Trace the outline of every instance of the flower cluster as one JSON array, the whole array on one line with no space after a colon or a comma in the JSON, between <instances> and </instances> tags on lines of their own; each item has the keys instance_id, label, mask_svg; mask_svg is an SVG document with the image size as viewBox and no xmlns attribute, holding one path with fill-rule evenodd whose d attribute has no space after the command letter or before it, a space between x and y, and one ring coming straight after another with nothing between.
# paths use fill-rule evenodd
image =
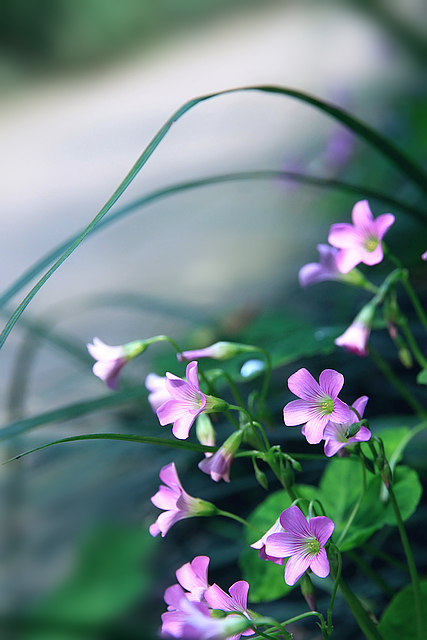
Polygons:
<instances>
[{"instance_id":1,"label":"flower cluster","mask_svg":"<svg viewBox=\"0 0 427 640\"><path fill-rule=\"evenodd\" d=\"M245 581L238 581L231 586L228 595L216 584L209 586L207 576L209 561L209 556L197 556L193 561L182 566L176 573L178 583L166 589L164 597L168 609L162 616L162 636L187 639L198 638L205 640L224 640L228 638L239 639L241 635L253 635L252 622L247 607L247 599L249 584ZM219 618L211 615L213 610L221 610L226 616Z\"/></svg>"}]
</instances>

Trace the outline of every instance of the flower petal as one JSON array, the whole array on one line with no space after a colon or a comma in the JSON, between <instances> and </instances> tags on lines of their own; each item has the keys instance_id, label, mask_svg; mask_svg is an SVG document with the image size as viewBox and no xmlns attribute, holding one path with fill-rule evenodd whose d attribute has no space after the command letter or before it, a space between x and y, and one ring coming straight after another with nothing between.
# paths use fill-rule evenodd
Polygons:
<instances>
[{"instance_id":1,"label":"flower petal","mask_svg":"<svg viewBox=\"0 0 427 640\"><path fill-rule=\"evenodd\" d=\"M363 419L364 412L366 407L366 405L369 399L368 396L362 396L358 398L352 403L352 405L356 410ZM358 421L356 414L353 412L354 422Z\"/></svg>"},{"instance_id":2,"label":"flower petal","mask_svg":"<svg viewBox=\"0 0 427 640\"><path fill-rule=\"evenodd\" d=\"M319 552L315 557L311 559L310 567L314 574L321 578L324 578L328 576L330 572L330 567L325 548L321 548Z\"/></svg>"},{"instance_id":3,"label":"flower petal","mask_svg":"<svg viewBox=\"0 0 427 640\"><path fill-rule=\"evenodd\" d=\"M344 382L344 376L340 373L334 370L330 369L326 369L321 372L319 379L319 384L321 389L329 396L334 399L337 397L343 386Z\"/></svg>"},{"instance_id":4,"label":"flower petal","mask_svg":"<svg viewBox=\"0 0 427 640\"><path fill-rule=\"evenodd\" d=\"M357 227L364 229L370 230L373 226L373 215L370 208L369 204L367 200L362 200L355 204L352 210L352 218L353 224Z\"/></svg>"},{"instance_id":5,"label":"flower petal","mask_svg":"<svg viewBox=\"0 0 427 640\"><path fill-rule=\"evenodd\" d=\"M324 451L324 452L327 457L331 457L336 454L339 450L347 445L347 443L341 442L331 439L329 439L329 440L325 442Z\"/></svg>"},{"instance_id":6,"label":"flower petal","mask_svg":"<svg viewBox=\"0 0 427 640\"><path fill-rule=\"evenodd\" d=\"M294 426L299 425L307 421L311 417L313 409L313 401L299 399L290 402L284 407L283 414L284 422L286 426Z\"/></svg>"},{"instance_id":7,"label":"flower petal","mask_svg":"<svg viewBox=\"0 0 427 640\"><path fill-rule=\"evenodd\" d=\"M362 262L366 254L366 252L358 245L353 245L351 248L342 250L337 257L337 266L339 270L343 275L348 273L361 262Z\"/></svg>"},{"instance_id":8,"label":"flower petal","mask_svg":"<svg viewBox=\"0 0 427 640\"><path fill-rule=\"evenodd\" d=\"M338 398L334 398L334 409L332 413L328 418L333 422L340 423L342 424L347 422L351 422L354 414L348 406L347 404L342 401Z\"/></svg>"},{"instance_id":9,"label":"flower petal","mask_svg":"<svg viewBox=\"0 0 427 640\"><path fill-rule=\"evenodd\" d=\"M311 557L305 554L301 554L290 557L286 564L285 569L285 581L288 586L293 586L309 567L310 565Z\"/></svg>"},{"instance_id":10,"label":"flower petal","mask_svg":"<svg viewBox=\"0 0 427 640\"><path fill-rule=\"evenodd\" d=\"M379 241L381 241L384 236L395 221L395 215L388 213L379 216L375 219L374 224L375 228Z\"/></svg>"},{"instance_id":11,"label":"flower petal","mask_svg":"<svg viewBox=\"0 0 427 640\"><path fill-rule=\"evenodd\" d=\"M299 507L293 505L282 512L280 519L280 523L285 531L293 535L299 540L303 540L307 537L312 537L312 533L309 527L307 520Z\"/></svg>"},{"instance_id":12,"label":"flower petal","mask_svg":"<svg viewBox=\"0 0 427 640\"><path fill-rule=\"evenodd\" d=\"M186 377L188 382L201 394L199 383L198 372L198 365L197 361L193 361L188 364L186 368Z\"/></svg>"},{"instance_id":13,"label":"flower petal","mask_svg":"<svg viewBox=\"0 0 427 640\"><path fill-rule=\"evenodd\" d=\"M329 420L330 416L326 416L314 415L306 424L304 428L304 434L309 444L316 444L320 443L323 438L325 428Z\"/></svg>"},{"instance_id":14,"label":"flower petal","mask_svg":"<svg viewBox=\"0 0 427 640\"><path fill-rule=\"evenodd\" d=\"M352 224L346 223L336 223L331 226L328 237L328 242L335 247L346 250L355 246L359 241L359 234ZM339 253L337 257L339 257Z\"/></svg>"},{"instance_id":15,"label":"flower petal","mask_svg":"<svg viewBox=\"0 0 427 640\"><path fill-rule=\"evenodd\" d=\"M245 611L247 607L247 600L249 588L249 583L241 579L229 587L229 592L234 601L241 609Z\"/></svg>"},{"instance_id":16,"label":"flower petal","mask_svg":"<svg viewBox=\"0 0 427 640\"><path fill-rule=\"evenodd\" d=\"M289 377L288 384L290 391L299 397L306 400L311 400L320 396L321 392L319 385L307 369L301 368Z\"/></svg>"},{"instance_id":17,"label":"flower petal","mask_svg":"<svg viewBox=\"0 0 427 640\"><path fill-rule=\"evenodd\" d=\"M233 600L230 595L226 594L216 583L207 589L205 593L205 598L207 602L212 609L219 609L223 611L240 611L241 609L236 604Z\"/></svg>"},{"instance_id":18,"label":"flower petal","mask_svg":"<svg viewBox=\"0 0 427 640\"><path fill-rule=\"evenodd\" d=\"M335 526L332 520L324 516L317 516L310 519L308 525L311 532L316 538L322 547L323 547L332 534Z\"/></svg>"}]
</instances>

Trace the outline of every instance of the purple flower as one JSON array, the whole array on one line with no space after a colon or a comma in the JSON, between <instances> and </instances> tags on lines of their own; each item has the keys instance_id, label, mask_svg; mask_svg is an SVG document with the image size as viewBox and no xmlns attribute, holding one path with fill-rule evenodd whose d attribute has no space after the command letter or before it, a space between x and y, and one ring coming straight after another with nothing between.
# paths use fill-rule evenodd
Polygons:
<instances>
[{"instance_id":1,"label":"purple flower","mask_svg":"<svg viewBox=\"0 0 427 640\"><path fill-rule=\"evenodd\" d=\"M342 275L337 266L336 262L336 258L339 252L337 248L324 244L318 244L317 249L319 253L319 263L309 263L305 265L300 269L298 277L300 285L302 289L322 281L331 280L337 280L342 279Z\"/></svg>"},{"instance_id":2,"label":"purple flower","mask_svg":"<svg viewBox=\"0 0 427 640\"><path fill-rule=\"evenodd\" d=\"M368 351L367 347L370 335L372 323L374 318L376 306L370 303L365 305L348 328L342 335L335 339L335 344L360 357L364 357L368 356Z\"/></svg>"},{"instance_id":3,"label":"purple flower","mask_svg":"<svg viewBox=\"0 0 427 640\"><path fill-rule=\"evenodd\" d=\"M166 388L171 398L167 400L156 410L157 415L162 426L173 423L172 434L179 439L187 439L190 429L197 416L203 412L222 410L229 405L211 396L206 395L201 392L198 377L198 363L195 361L188 364L186 370L186 375L187 381L180 378L170 373L166 373Z\"/></svg>"},{"instance_id":4,"label":"purple flower","mask_svg":"<svg viewBox=\"0 0 427 640\"><path fill-rule=\"evenodd\" d=\"M165 637L182 638L186 640L224 640L228 638L240 637L241 633L249 627L250 621L242 615L231 615L224 618L211 617L209 608L205 604L190 600L180 586L176 584L166 589L164 596L165 601L168 606L168 611L162 614L162 630L161 635Z\"/></svg>"},{"instance_id":5,"label":"purple flower","mask_svg":"<svg viewBox=\"0 0 427 640\"><path fill-rule=\"evenodd\" d=\"M204 595L209 586L207 579L208 566L210 559L206 556L196 556L191 563L186 563L176 571L176 576L179 583L183 588L187 590L186 597L190 600L201 602L205 602Z\"/></svg>"},{"instance_id":6,"label":"purple flower","mask_svg":"<svg viewBox=\"0 0 427 640\"><path fill-rule=\"evenodd\" d=\"M106 386L110 389L117 391L120 371L129 360L125 353L124 346L109 346L102 342L99 338L95 337L92 344L86 345L90 355L97 361L93 366L92 370L95 375L105 382Z\"/></svg>"},{"instance_id":7,"label":"purple flower","mask_svg":"<svg viewBox=\"0 0 427 640\"><path fill-rule=\"evenodd\" d=\"M249 585L246 581L242 580L233 584L229 589L229 595L224 592L217 584L215 584L208 588L205 593L205 598L212 609L218 609L227 612L236 612L244 615L250 621L250 617L247 610L247 600ZM248 629L241 634L246 636L255 634L254 633L253 629Z\"/></svg>"},{"instance_id":8,"label":"purple flower","mask_svg":"<svg viewBox=\"0 0 427 640\"><path fill-rule=\"evenodd\" d=\"M150 391L148 398L152 411L156 412L157 410L165 401L170 399L170 395L166 388L166 377L159 376L154 373L149 373L146 378L145 383L146 388Z\"/></svg>"},{"instance_id":9,"label":"purple flower","mask_svg":"<svg viewBox=\"0 0 427 640\"><path fill-rule=\"evenodd\" d=\"M159 491L151 498L151 502L157 507L165 510L149 528L150 534L154 537L161 533L163 538L169 529L179 520L194 516L203 516L214 515L216 509L214 505L198 498L191 497L183 488L180 482L174 462L162 467L159 475L160 479L164 484L159 486Z\"/></svg>"},{"instance_id":10,"label":"purple flower","mask_svg":"<svg viewBox=\"0 0 427 640\"><path fill-rule=\"evenodd\" d=\"M427 251L423 253L421 257L424 261L427 261Z\"/></svg>"},{"instance_id":11,"label":"purple flower","mask_svg":"<svg viewBox=\"0 0 427 640\"><path fill-rule=\"evenodd\" d=\"M382 240L387 231L394 222L395 218L392 214L388 213L381 215L374 220L367 199L356 203L352 211L352 217L353 225L346 223L333 224L330 229L328 240L330 244L340 249L336 260L339 271L345 274L361 262L368 265L375 265L382 261L383 257Z\"/></svg>"},{"instance_id":12,"label":"purple flower","mask_svg":"<svg viewBox=\"0 0 427 640\"><path fill-rule=\"evenodd\" d=\"M285 567L285 583L292 587L309 567L318 577L324 578L329 575L330 567L324 546L332 534L335 525L329 518L322 516L313 517L308 521L297 506L292 506L282 512L279 520L285 532L274 533L266 539L266 554L276 557L289 558Z\"/></svg>"},{"instance_id":13,"label":"purple flower","mask_svg":"<svg viewBox=\"0 0 427 640\"><path fill-rule=\"evenodd\" d=\"M212 479L217 483L222 477L226 482L230 482L229 473L233 459L238 450L242 440L243 434L241 431L237 431L230 435L220 448L211 457L207 457L198 464L199 469L205 473L210 474Z\"/></svg>"},{"instance_id":14,"label":"purple flower","mask_svg":"<svg viewBox=\"0 0 427 640\"><path fill-rule=\"evenodd\" d=\"M326 427L324 433L325 446L324 451L326 456L330 457L339 452L339 455L344 455L342 449L348 445L358 442L370 440L371 434L367 427L361 426L358 432L352 437L348 436L350 426L358 421L358 416L352 411L352 419L346 423L340 424L330 421ZM368 396L361 396L352 405L357 411L362 418L368 400Z\"/></svg>"},{"instance_id":15,"label":"purple flower","mask_svg":"<svg viewBox=\"0 0 427 640\"><path fill-rule=\"evenodd\" d=\"M201 358L210 358L218 360L226 360L231 358L240 353L255 350L255 348L249 345L227 342L218 342L210 346L201 349L185 351L181 353L177 354L177 359L181 362L185 360L188 361Z\"/></svg>"},{"instance_id":16,"label":"purple flower","mask_svg":"<svg viewBox=\"0 0 427 640\"><path fill-rule=\"evenodd\" d=\"M282 557L279 558L267 555L265 549L266 540L271 534L275 533L284 532L284 530L280 523L280 518L278 518L274 524L259 540L249 546L255 549L259 549L259 557L263 560L269 560L276 564L280 565L284 565L284 558Z\"/></svg>"},{"instance_id":17,"label":"purple flower","mask_svg":"<svg viewBox=\"0 0 427 640\"><path fill-rule=\"evenodd\" d=\"M337 397L344 383L343 375L331 369L324 370L320 375L318 384L313 377L305 368L302 368L288 378L288 388L301 399L289 402L284 408L284 421L287 426L293 426L305 423L302 433L310 444L317 444L322 440L324 430L330 419L340 424L351 420L351 411L348 406Z\"/></svg>"}]
</instances>

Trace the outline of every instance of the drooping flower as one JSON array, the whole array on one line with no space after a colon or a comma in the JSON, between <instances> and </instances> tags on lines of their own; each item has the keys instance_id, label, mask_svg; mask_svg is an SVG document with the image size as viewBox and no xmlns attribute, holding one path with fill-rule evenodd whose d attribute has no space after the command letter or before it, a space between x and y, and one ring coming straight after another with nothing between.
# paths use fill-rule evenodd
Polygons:
<instances>
[{"instance_id":1,"label":"drooping flower","mask_svg":"<svg viewBox=\"0 0 427 640\"><path fill-rule=\"evenodd\" d=\"M301 398L290 402L284 407L284 421L287 426L295 426L305 423L303 433L310 444L317 444L322 440L324 430L330 419L340 424L351 420L351 411L347 405L337 397L344 383L344 376L332 369L327 369L321 372L318 384L313 377L305 368L301 368L289 377L288 386L291 392Z\"/></svg>"},{"instance_id":2,"label":"drooping flower","mask_svg":"<svg viewBox=\"0 0 427 640\"><path fill-rule=\"evenodd\" d=\"M256 350L255 347L243 344L220 341L210 346L200 349L185 351L177 354L177 359L181 362L185 360L189 361L202 358L210 358L218 360L227 360L243 352L250 352Z\"/></svg>"},{"instance_id":3,"label":"drooping flower","mask_svg":"<svg viewBox=\"0 0 427 640\"><path fill-rule=\"evenodd\" d=\"M190 600L180 586L176 584L166 589L164 596L165 601L168 606L168 611L162 614L162 637L182 638L186 640L225 640L229 638L238 638L251 624L247 618L241 615L230 615L223 618L211 617L210 609L203 603Z\"/></svg>"},{"instance_id":4,"label":"drooping flower","mask_svg":"<svg viewBox=\"0 0 427 640\"><path fill-rule=\"evenodd\" d=\"M212 479L217 482L222 478L225 482L230 482L229 474L234 457L238 450L244 434L240 431L236 431L228 437L221 447L211 457L207 457L198 464L199 469L205 473L210 474Z\"/></svg>"},{"instance_id":5,"label":"drooping flower","mask_svg":"<svg viewBox=\"0 0 427 640\"><path fill-rule=\"evenodd\" d=\"M367 347L370 335L372 323L374 318L376 306L370 303L365 305L348 328L342 335L335 339L335 344L360 357L364 357L368 356L368 351Z\"/></svg>"},{"instance_id":6,"label":"drooping flower","mask_svg":"<svg viewBox=\"0 0 427 640\"><path fill-rule=\"evenodd\" d=\"M319 263L309 263L303 266L299 271L298 277L300 286L303 288L310 286L322 281L342 279L343 274L339 270L336 263L336 258L339 252L337 248L324 244L318 244L316 247L319 253Z\"/></svg>"},{"instance_id":7,"label":"drooping flower","mask_svg":"<svg viewBox=\"0 0 427 640\"><path fill-rule=\"evenodd\" d=\"M166 377L158 375L154 373L149 373L145 380L145 386L150 392L148 396L148 400L150 404L152 411L156 412L159 407L167 400L170 399L170 395L166 387Z\"/></svg>"},{"instance_id":8,"label":"drooping flower","mask_svg":"<svg viewBox=\"0 0 427 640\"><path fill-rule=\"evenodd\" d=\"M259 549L259 557L263 560L269 560L276 564L280 565L284 565L284 557L279 558L267 555L265 549L266 540L271 534L276 533L283 532L284 530L280 523L280 518L278 518L274 524L259 540L249 546L255 549Z\"/></svg>"},{"instance_id":9,"label":"drooping flower","mask_svg":"<svg viewBox=\"0 0 427 640\"><path fill-rule=\"evenodd\" d=\"M249 587L248 582L242 580L233 584L229 589L229 595L222 590L217 584L210 586L205 593L205 598L212 609L218 609L227 613L230 612L235 612L243 614L249 621L251 619L247 610L247 599ZM253 629L248 629L241 634L245 636L253 635L254 633Z\"/></svg>"},{"instance_id":10,"label":"drooping flower","mask_svg":"<svg viewBox=\"0 0 427 640\"><path fill-rule=\"evenodd\" d=\"M366 426L361 426L358 432L353 436L349 436L349 430L352 424L358 422L358 416L352 411L352 419L344 424L340 424L330 421L326 427L324 433L325 445L324 450L326 457L331 457L337 453L342 455L344 447L359 442L371 440L371 431ZM362 418L368 400L368 396L360 396L352 405Z\"/></svg>"},{"instance_id":11,"label":"drooping flower","mask_svg":"<svg viewBox=\"0 0 427 640\"><path fill-rule=\"evenodd\" d=\"M198 363L195 361L188 364L186 370L186 381L170 373L166 373L166 388L171 398L167 400L156 410L157 415L162 426L173 423L172 434L179 439L187 439L191 426L198 415L203 412L218 411L224 410L228 405L224 402L218 399L203 393L200 388L198 376Z\"/></svg>"},{"instance_id":12,"label":"drooping flower","mask_svg":"<svg viewBox=\"0 0 427 640\"><path fill-rule=\"evenodd\" d=\"M383 214L374 219L367 200L363 200L356 203L352 211L352 218L353 224L345 223L333 224L330 229L328 241L331 245L340 249L336 261L338 269L345 274L361 262L368 265L375 265L383 260L382 239L395 220L394 216L389 213Z\"/></svg>"},{"instance_id":13,"label":"drooping flower","mask_svg":"<svg viewBox=\"0 0 427 640\"><path fill-rule=\"evenodd\" d=\"M117 390L120 372L124 365L142 353L148 346L145 341L136 341L118 346L110 346L104 343L98 338L94 336L93 344L89 343L86 345L90 355L97 361L93 366L92 370L95 375L105 382L106 386L110 389Z\"/></svg>"},{"instance_id":14,"label":"drooping flower","mask_svg":"<svg viewBox=\"0 0 427 640\"><path fill-rule=\"evenodd\" d=\"M207 576L208 572L208 566L211 559L207 556L196 556L191 563L186 563L176 571L176 576L179 583L187 592L186 595L188 599L200 602L205 602L204 594L209 587Z\"/></svg>"},{"instance_id":15,"label":"drooping flower","mask_svg":"<svg viewBox=\"0 0 427 640\"><path fill-rule=\"evenodd\" d=\"M179 520L195 516L208 516L216 514L216 507L212 504L201 499L190 496L183 488L180 482L174 462L162 467L159 475L160 479L164 484L159 486L159 491L151 498L151 502L157 507L165 511L158 516L157 521L149 527L150 534L154 537L161 533L163 538L169 529Z\"/></svg>"},{"instance_id":16,"label":"drooping flower","mask_svg":"<svg viewBox=\"0 0 427 640\"><path fill-rule=\"evenodd\" d=\"M318 577L324 578L329 575L330 570L328 558L324 547L334 529L334 523L328 518L324 516L317 516L307 520L300 509L296 506L292 506L282 512L279 520L285 532L274 533L266 539L266 554L276 557L289 558L285 567L285 583L292 587L309 567Z\"/></svg>"}]
</instances>

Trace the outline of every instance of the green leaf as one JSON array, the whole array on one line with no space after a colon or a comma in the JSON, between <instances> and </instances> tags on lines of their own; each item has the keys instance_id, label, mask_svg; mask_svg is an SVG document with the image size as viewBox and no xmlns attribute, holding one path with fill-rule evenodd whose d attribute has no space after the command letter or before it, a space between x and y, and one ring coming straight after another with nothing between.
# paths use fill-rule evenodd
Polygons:
<instances>
[{"instance_id":1,"label":"green leaf","mask_svg":"<svg viewBox=\"0 0 427 640\"><path fill-rule=\"evenodd\" d=\"M415 606L412 585L409 585L396 594L383 614L378 629L382 637L388 640L418 640ZM423 580L420 584L423 611L425 620L427 617L427 580Z\"/></svg>"},{"instance_id":2,"label":"green leaf","mask_svg":"<svg viewBox=\"0 0 427 640\"><path fill-rule=\"evenodd\" d=\"M172 125L193 107L200 103L218 96L236 92L257 91L281 95L297 99L318 109L331 116L349 128L372 145L393 163L411 180L427 193L427 174L383 136L342 110L311 95L285 87L268 86L252 86L230 89L202 96L188 101L175 112L165 123L151 141L128 173L106 203L85 229L46 272L25 297L15 310L0 335L0 348L2 347L12 329L28 305L40 289L50 277L65 261L99 222L100 222L129 186L168 132Z\"/></svg>"},{"instance_id":3,"label":"green leaf","mask_svg":"<svg viewBox=\"0 0 427 640\"><path fill-rule=\"evenodd\" d=\"M411 430L409 427L404 426L400 427L396 426L391 428L380 430L374 433L382 439L384 446L386 458L390 463L393 458L393 466L402 459L402 455L401 444L406 442L407 437Z\"/></svg>"},{"instance_id":4,"label":"green leaf","mask_svg":"<svg viewBox=\"0 0 427 640\"><path fill-rule=\"evenodd\" d=\"M157 542L143 529L126 529L112 526L96 529L82 544L73 570L66 580L32 610L33 617L64 624L64 631L33 631L26 635L26 640L66 640L77 637L72 633L67 633L65 625L101 625L113 620L128 610L151 588L152 578L143 568L143 563L147 564Z\"/></svg>"},{"instance_id":5,"label":"green leaf","mask_svg":"<svg viewBox=\"0 0 427 640\"><path fill-rule=\"evenodd\" d=\"M355 506L363 487L363 479L360 461L349 458L334 458L330 463L324 473L319 484L318 497L325 509L327 516L335 522L334 540L338 541ZM369 482L356 514L352 523L339 545L341 551L351 550L366 541L373 533L387 524L395 526L396 522L391 504L382 502L380 498L382 486L381 478L377 476ZM422 489L417 472L406 466L400 466L395 470L394 485L395 495L400 508L403 520L407 520L415 510L421 497Z\"/></svg>"}]
</instances>

